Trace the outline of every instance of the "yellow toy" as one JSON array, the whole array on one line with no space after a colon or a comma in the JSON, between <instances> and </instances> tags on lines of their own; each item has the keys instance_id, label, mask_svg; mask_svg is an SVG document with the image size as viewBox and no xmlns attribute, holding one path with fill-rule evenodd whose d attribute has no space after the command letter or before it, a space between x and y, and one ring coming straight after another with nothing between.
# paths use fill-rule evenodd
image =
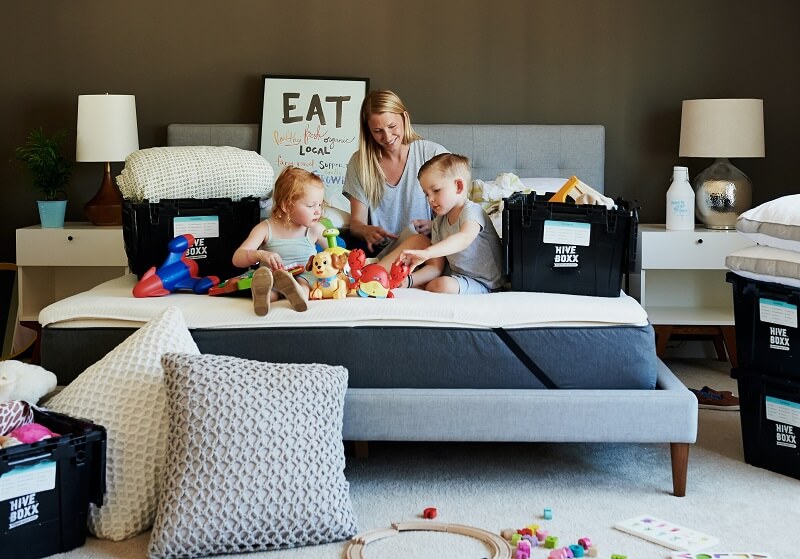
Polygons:
<instances>
[{"instance_id":1,"label":"yellow toy","mask_svg":"<svg viewBox=\"0 0 800 559\"><path fill-rule=\"evenodd\" d=\"M343 270L347 264L347 254L335 254L326 250L309 257L305 270L312 272L316 279L312 287L308 298L314 300L325 299L342 299L347 296L348 284Z\"/></svg>"}]
</instances>

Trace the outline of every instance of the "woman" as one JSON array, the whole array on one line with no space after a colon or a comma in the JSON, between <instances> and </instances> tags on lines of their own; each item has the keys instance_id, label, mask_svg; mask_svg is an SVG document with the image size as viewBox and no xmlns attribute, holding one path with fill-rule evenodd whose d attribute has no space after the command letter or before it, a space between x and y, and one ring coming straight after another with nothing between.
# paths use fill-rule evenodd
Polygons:
<instances>
[{"instance_id":1,"label":"woman","mask_svg":"<svg viewBox=\"0 0 800 559\"><path fill-rule=\"evenodd\" d=\"M390 90L373 90L363 100L360 115L359 149L351 158L348 164L343 191L351 204L350 235L363 240L371 255L376 253L381 265L388 269L404 249L426 249L430 244L431 209L417 179L419 168L435 155L449 152L443 146L423 139L413 130L407 109L399 97ZM409 285L422 286L437 274L431 267L421 267L410 276Z\"/></svg>"}]
</instances>

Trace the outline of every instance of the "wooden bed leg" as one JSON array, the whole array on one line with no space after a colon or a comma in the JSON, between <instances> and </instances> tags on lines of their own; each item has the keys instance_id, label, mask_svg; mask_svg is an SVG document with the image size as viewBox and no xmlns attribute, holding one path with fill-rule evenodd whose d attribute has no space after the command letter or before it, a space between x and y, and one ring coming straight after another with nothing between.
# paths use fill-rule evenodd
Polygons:
<instances>
[{"instance_id":1,"label":"wooden bed leg","mask_svg":"<svg viewBox=\"0 0 800 559\"><path fill-rule=\"evenodd\" d=\"M689 443L670 443L671 462L672 466L673 490L674 497L684 497L686 492L687 475L688 469Z\"/></svg>"},{"instance_id":2,"label":"wooden bed leg","mask_svg":"<svg viewBox=\"0 0 800 559\"><path fill-rule=\"evenodd\" d=\"M355 458L360 459L364 459L368 458L368 441L353 441Z\"/></svg>"}]
</instances>

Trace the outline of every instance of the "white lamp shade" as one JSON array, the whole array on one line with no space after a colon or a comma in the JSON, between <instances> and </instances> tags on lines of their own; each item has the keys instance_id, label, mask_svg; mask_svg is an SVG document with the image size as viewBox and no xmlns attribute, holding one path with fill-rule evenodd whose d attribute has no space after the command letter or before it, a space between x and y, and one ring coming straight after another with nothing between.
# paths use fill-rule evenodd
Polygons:
<instances>
[{"instance_id":1,"label":"white lamp shade","mask_svg":"<svg viewBox=\"0 0 800 559\"><path fill-rule=\"evenodd\" d=\"M76 162L101 162L124 161L129 154L139 149L135 97L131 95L79 95L78 106L76 149Z\"/></svg>"},{"instance_id":2,"label":"white lamp shade","mask_svg":"<svg viewBox=\"0 0 800 559\"><path fill-rule=\"evenodd\" d=\"M711 157L716 158L765 157L763 111L763 99L697 99L683 101L682 106L679 157Z\"/></svg>"}]
</instances>

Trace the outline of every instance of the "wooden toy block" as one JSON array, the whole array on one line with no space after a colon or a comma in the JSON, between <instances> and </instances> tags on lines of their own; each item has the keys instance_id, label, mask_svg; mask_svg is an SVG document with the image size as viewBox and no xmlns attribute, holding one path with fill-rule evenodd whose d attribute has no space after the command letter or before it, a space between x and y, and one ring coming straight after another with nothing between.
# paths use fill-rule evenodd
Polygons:
<instances>
[{"instance_id":1,"label":"wooden toy block","mask_svg":"<svg viewBox=\"0 0 800 559\"><path fill-rule=\"evenodd\" d=\"M551 549L553 549L557 547L558 543L558 538L555 536L547 536L545 539L545 547Z\"/></svg>"},{"instance_id":2,"label":"wooden toy block","mask_svg":"<svg viewBox=\"0 0 800 559\"><path fill-rule=\"evenodd\" d=\"M547 520L553 519L552 518L552 510L549 508L544 508L543 514L543 518Z\"/></svg>"}]
</instances>

